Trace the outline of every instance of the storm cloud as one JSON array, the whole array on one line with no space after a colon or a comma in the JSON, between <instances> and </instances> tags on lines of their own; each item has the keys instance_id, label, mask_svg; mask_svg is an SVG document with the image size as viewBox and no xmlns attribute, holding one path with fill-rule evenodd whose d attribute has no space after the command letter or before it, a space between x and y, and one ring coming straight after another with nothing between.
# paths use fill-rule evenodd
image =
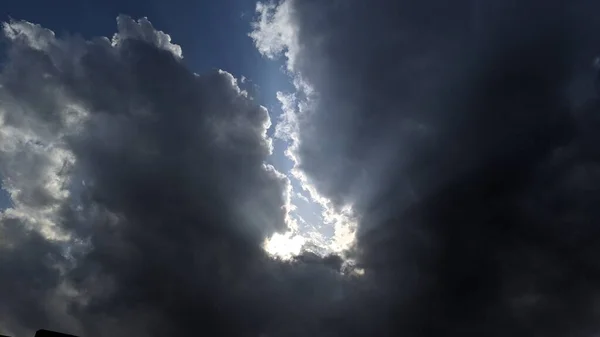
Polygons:
<instances>
[{"instance_id":1,"label":"storm cloud","mask_svg":"<svg viewBox=\"0 0 600 337\"><path fill-rule=\"evenodd\" d=\"M596 141L598 100L594 92L593 60L598 49L597 22L589 14L598 8L590 2L536 1L319 1L287 0L276 4L259 3L252 37L258 50L269 58L282 58L296 86L295 107L286 102L279 128L291 145L290 156L307 183L333 202L338 209L350 204L359 220L356 256L376 289L363 305L378 314L353 313L360 319L349 319L346 335L418 336L591 335L598 330L599 258L597 225L600 215L593 206L599 198Z\"/></svg>"},{"instance_id":2,"label":"storm cloud","mask_svg":"<svg viewBox=\"0 0 600 337\"><path fill-rule=\"evenodd\" d=\"M282 261L268 257L261 247L266 237L288 229L289 179L264 161L271 152L271 139L266 135L270 124L268 112L239 87L234 76L222 70L199 75L186 68L180 46L171 43L169 35L154 29L147 19L134 20L120 15L115 36L88 40L75 36L57 37L52 31L25 21L10 21L2 26L7 46L0 82L0 170L4 187L11 196L12 206L1 213L0 268L0 322L3 333L26 336L40 327L89 336L176 335L211 332L236 336L295 330L315 331L316 321L345 296L340 265L316 256L310 264L302 259Z\"/></svg>"},{"instance_id":3,"label":"storm cloud","mask_svg":"<svg viewBox=\"0 0 600 337\"><path fill-rule=\"evenodd\" d=\"M91 337L189 335L266 336L531 336L591 336L598 333L600 289L599 236L600 169L597 151L600 104L595 91L593 61L600 47L592 2L532 1L359 1L288 0L269 4L260 3L250 37L264 56L283 59L297 92L277 94L285 110L273 134L289 144L288 156L296 163L291 178L265 163L272 150L269 114L224 70L197 75L185 66L184 50L146 19L117 18L118 31L111 39L60 35L27 21L10 21L3 25L6 46L0 81L0 177L12 203L0 215L0 333L23 337L42 327ZM356 243L341 255L322 256L306 251L286 261L268 256L262 246L269 236L290 228L290 179L298 179L310 196L335 215L358 221Z\"/></svg>"}]
</instances>

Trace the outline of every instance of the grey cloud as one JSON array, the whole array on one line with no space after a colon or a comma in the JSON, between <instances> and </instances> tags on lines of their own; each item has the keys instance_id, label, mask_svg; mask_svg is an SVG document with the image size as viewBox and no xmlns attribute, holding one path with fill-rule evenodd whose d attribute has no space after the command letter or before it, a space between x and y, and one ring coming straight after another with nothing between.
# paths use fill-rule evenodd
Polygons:
<instances>
[{"instance_id":1,"label":"grey cloud","mask_svg":"<svg viewBox=\"0 0 600 337\"><path fill-rule=\"evenodd\" d=\"M57 246L47 240L37 233L23 230L22 225L18 220L1 217L0 228L2 235L0 242L0 271L4 276L0 282L0 293L3 300L0 310L3 333L24 333L18 327L12 326L11 318L20 317L20 324L31 327L48 325L48 317L44 312L45 302L50 300L53 295L54 289L60 284L60 272L54 268L54 263L62 259L60 251ZM15 330L3 331L14 328Z\"/></svg>"},{"instance_id":2,"label":"grey cloud","mask_svg":"<svg viewBox=\"0 0 600 337\"><path fill-rule=\"evenodd\" d=\"M279 3L279 7L260 17L252 35L260 51L270 57L284 50L296 83L309 83L297 87L309 107L298 112L298 164L323 194L339 205L352 201L360 219L356 256L374 290L361 305L378 307L373 312L351 311L339 327L342 335L390 336L487 335L589 336L599 331L597 305L600 287L596 225L600 214L592 208L597 199L597 152L594 148L598 103L593 95L591 63L599 45L596 20L589 16L598 6L588 1L451 2L439 1L330 1L290 0Z\"/></svg>"},{"instance_id":3,"label":"grey cloud","mask_svg":"<svg viewBox=\"0 0 600 337\"><path fill-rule=\"evenodd\" d=\"M15 204L0 217L0 273L11 277L0 280L0 322L11 333L22 335L41 327L93 336L220 334L232 336L546 335L590 335L597 330L598 265L595 201L597 197L596 120L598 103L587 94L585 106L572 106L572 82L585 83L580 60L591 60L594 38L581 37L588 23L561 20L587 13L584 1L562 9L545 4L543 17L533 1L489 11L515 20L503 22L472 21L472 3L327 1L286 1L287 11L278 21L286 33L270 41L291 43L292 70L315 90L298 121L300 167L338 206L353 201L360 223L360 240L348 255L367 273L360 277L337 256L322 257L306 252L288 262L268 258L259 246L268 234L285 230L287 180L263 162L271 151L268 114L237 88L232 76L222 71L196 76L180 62L181 51L147 22L119 17L119 35L112 39L56 38L52 32L23 21L4 26L10 48L0 79L0 172Z\"/></svg>"},{"instance_id":4,"label":"grey cloud","mask_svg":"<svg viewBox=\"0 0 600 337\"><path fill-rule=\"evenodd\" d=\"M56 37L52 32L27 22L13 21L3 26L10 50L0 76L0 137L0 172L15 204L0 217L1 325L9 332L24 336L41 327L89 336L155 336L206 333L233 336L311 335L319 332L322 319L339 313L356 277L341 275L339 257L313 257L309 261L281 261L267 257L260 246L268 235L286 230L287 178L264 163L271 150L271 140L265 135L270 123L268 113L238 88L232 75L222 71L196 76L180 62L181 51L164 33L154 30L146 19L135 21L122 15L118 20L119 31L112 40L100 38L87 41L74 37Z\"/></svg>"}]
</instances>

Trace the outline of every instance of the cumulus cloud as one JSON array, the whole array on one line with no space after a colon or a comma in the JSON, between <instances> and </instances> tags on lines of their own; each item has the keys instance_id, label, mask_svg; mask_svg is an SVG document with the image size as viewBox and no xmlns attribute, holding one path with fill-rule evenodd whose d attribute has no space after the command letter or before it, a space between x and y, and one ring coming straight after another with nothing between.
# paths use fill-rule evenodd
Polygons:
<instances>
[{"instance_id":1,"label":"cumulus cloud","mask_svg":"<svg viewBox=\"0 0 600 337\"><path fill-rule=\"evenodd\" d=\"M282 137L292 143L290 156L296 161L295 174L338 210L350 204L358 222L358 241L353 252L374 290L361 304L377 306L369 315L356 310L340 335L464 335L503 335L588 336L598 332L599 268L593 261L599 257L597 229L599 214L590 207L598 197L596 182L597 150L593 148L599 104L593 94L590 64L599 45L597 21L589 16L598 6L588 1L512 2L432 1L335 1L285 0L273 5L259 4L252 37L259 51L269 58L283 58L297 92L280 96L286 111L278 128ZM292 107L289 97L297 100Z\"/></svg>"},{"instance_id":2,"label":"cumulus cloud","mask_svg":"<svg viewBox=\"0 0 600 337\"><path fill-rule=\"evenodd\" d=\"M118 32L112 37L87 40L77 37L59 37L49 30L25 21L11 21L2 25L8 52L0 74L0 173L2 184L12 199L12 206L0 212L0 332L24 336L41 327L89 336L155 336L206 333L233 336L286 335L297 330L310 335L319 331L320 320L339 312L353 277L343 273L335 257L281 261L267 256L262 247L265 238L291 230L290 180L265 162L273 149L267 130L271 124L267 111L238 87L235 77L223 70L197 76L182 63L182 50L164 33L153 28L148 20L118 16Z\"/></svg>"},{"instance_id":3,"label":"cumulus cloud","mask_svg":"<svg viewBox=\"0 0 600 337\"><path fill-rule=\"evenodd\" d=\"M41 327L93 337L213 334L232 336L363 336L504 335L590 336L599 332L598 301L600 293L598 238L598 99L585 89L597 39L589 16L597 6L583 0L572 3L521 1L517 4L491 3L475 7L469 1L335 1L287 0L257 7L259 16L251 34L261 52L274 59L282 53L297 92L278 95L285 112L274 134L290 144L288 155L296 162L290 178L265 163L272 150L269 113L237 86L237 78L223 70L197 76L182 63L183 50L144 19L118 18L118 33L111 38L61 37L42 27L22 20L2 25L8 49L0 76L0 175L12 205L0 214L0 276L0 317L1 334L26 335ZM344 249L358 239L345 253L346 261L337 255L322 256L306 250L286 260L270 258L262 249L266 238L273 236L293 241L299 220L291 200L298 191L323 207L325 221L336 228L335 242ZM291 189L293 178L304 190Z\"/></svg>"}]
</instances>

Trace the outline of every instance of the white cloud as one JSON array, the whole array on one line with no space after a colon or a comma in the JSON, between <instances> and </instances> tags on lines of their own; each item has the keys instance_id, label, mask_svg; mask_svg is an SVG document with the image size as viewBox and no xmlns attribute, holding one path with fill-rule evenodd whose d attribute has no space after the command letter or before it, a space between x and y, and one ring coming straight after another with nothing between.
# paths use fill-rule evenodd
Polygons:
<instances>
[{"instance_id":1,"label":"white cloud","mask_svg":"<svg viewBox=\"0 0 600 337\"><path fill-rule=\"evenodd\" d=\"M300 143L301 121L306 120L308 114L312 113L312 106L317 98L317 94L309 83L296 68L296 59L300 50L297 37L298 31L293 18L293 7L291 1L283 1L276 5L258 2L256 9L258 17L253 26L253 30L249 35L254 40L256 48L264 55L270 58L275 59L283 55L291 78L296 89L296 93L277 92L276 96L281 105L282 113L276 125L275 137L287 142L288 146L285 153L294 163L294 167L291 171L291 176L299 182L303 190L308 193L312 201L321 206L323 223L334 228L334 237L323 247L326 251L341 252L349 248L354 244L356 232L356 221L351 205L345 205L340 208L335 205L318 191L318 187L313 184L301 168L301 157L298 153Z\"/></svg>"},{"instance_id":2,"label":"white cloud","mask_svg":"<svg viewBox=\"0 0 600 337\"><path fill-rule=\"evenodd\" d=\"M281 105L282 112L276 125L275 133L275 137L293 144L298 141L298 123L296 111L297 109L297 101L295 95L289 93L277 92L276 96Z\"/></svg>"},{"instance_id":3,"label":"white cloud","mask_svg":"<svg viewBox=\"0 0 600 337\"><path fill-rule=\"evenodd\" d=\"M118 32L113 36L112 41L113 46L116 46L126 39L134 39L143 41L150 43L158 48L166 50L172 53L176 58L181 59L183 58L181 46L171 43L171 39L170 35L155 29L146 17L141 18L136 21L130 17L125 15L118 15L117 22Z\"/></svg>"},{"instance_id":4,"label":"white cloud","mask_svg":"<svg viewBox=\"0 0 600 337\"><path fill-rule=\"evenodd\" d=\"M66 145L64 138L68 133L70 129L76 129L81 123L80 118L67 118L60 122L58 126L52 127L32 117L33 112L30 107L19 103L17 98L12 96L8 91L0 89L0 139L0 173L3 179L2 185L11 197L12 206L0 213L0 218L8 218L19 219L28 227L42 233L47 237L56 239L66 237L57 225L60 216L57 212L69 197L69 172L75 163L75 158ZM63 107L61 117L69 112L69 107ZM41 34L45 42L51 34ZM27 32L34 35L32 31Z\"/></svg>"},{"instance_id":5,"label":"white cloud","mask_svg":"<svg viewBox=\"0 0 600 337\"><path fill-rule=\"evenodd\" d=\"M256 13L259 15L257 20L253 23L253 31L248 35L253 39L258 50L264 55L270 58L275 58L284 53L288 60L288 70L294 70L294 60L299 47L297 41L297 29L292 20L292 7L289 1L285 1L279 4L258 2L256 6Z\"/></svg>"},{"instance_id":6,"label":"white cloud","mask_svg":"<svg viewBox=\"0 0 600 337\"><path fill-rule=\"evenodd\" d=\"M39 25L24 21L12 21L3 23L3 32L5 37L14 42L18 40L28 45L32 48L38 50L49 50L52 45L56 43L55 35L53 31L44 28Z\"/></svg>"},{"instance_id":7,"label":"white cloud","mask_svg":"<svg viewBox=\"0 0 600 337\"><path fill-rule=\"evenodd\" d=\"M297 197L305 202L309 202L308 198L301 193L299 191L296 195Z\"/></svg>"}]
</instances>

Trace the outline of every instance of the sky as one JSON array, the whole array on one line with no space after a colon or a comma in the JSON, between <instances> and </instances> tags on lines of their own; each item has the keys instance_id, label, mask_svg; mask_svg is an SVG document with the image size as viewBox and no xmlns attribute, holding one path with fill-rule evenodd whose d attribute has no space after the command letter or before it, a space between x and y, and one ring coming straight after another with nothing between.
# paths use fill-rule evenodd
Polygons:
<instances>
[{"instance_id":1,"label":"sky","mask_svg":"<svg viewBox=\"0 0 600 337\"><path fill-rule=\"evenodd\" d=\"M25 1L5 4L1 9L0 138L0 335L31 336L40 328L89 337L224 335L265 337L400 336L597 336L600 332L600 214L596 205L600 202L598 59L600 52L598 5L592 0L559 1L325 0L227 1Z\"/></svg>"},{"instance_id":2,"label":"sky","mask_svg":"<svg viewBox=\"0 0 600 337\"><path fill-rule=\"evenodd\" d=\"M224 69L236 76L244 89L249 91L260 104L267 107L273 123L277 121L282 111L276 92L289 93L294 89L291 79L282 71L283 62L273 62L264 57L254 46L253 40L248 37L255 14L256 2L244 0L229 0L227 1L197 3L186 1L173 2L147 1L133 1L124 3L120 1L86 1L75 3L66 1L49 6L43 2L33 1L8 4L1 13L4 18L23 19L50 29L59 35L78 35L88 38L111 35L114 30L116 16L124 13L135 18L149 17L157 28L166 32L180 45L186 45L184 62L194 72L200 73L217 69ZM293 191L291 196L295 209L292 213L295 222L299 222L297 230L279 235L266 247L273 253L285 257L300 251L303 245L312 244L314 250L323 253L343 249L334 246L335 226L324 225L323 213L326 209L320 204L307 199L307 191L303 192L302 183L290 175ZM286 142L274 138L274 152L266 161L287 174L292 168L294 163L285 154ZM12 203L7 192L3 189L0 193L0 209L6 208ZM267 130L271 134L275 133L275 126ZM63 20L67 16L75 20Z\"/></svg>"}]
</instances>

